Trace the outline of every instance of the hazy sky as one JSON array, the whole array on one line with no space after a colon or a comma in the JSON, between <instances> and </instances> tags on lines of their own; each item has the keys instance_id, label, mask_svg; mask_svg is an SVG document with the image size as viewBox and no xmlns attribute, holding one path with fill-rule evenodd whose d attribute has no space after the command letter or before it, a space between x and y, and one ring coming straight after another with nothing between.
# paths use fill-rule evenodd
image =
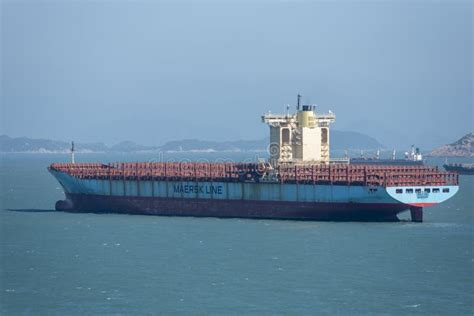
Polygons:
<instances>
[{"instance_id":1,"label":"hazy sky","mask_svg":"<svg viewBox=\"0 0 474 316\"><path fill-rule=\"evenodd\" d=\"M471 1L365 1L297 2L167 1L1 1L1 134L66 140L115 142L126 140L158 145L168 140L191 138L218 140L259 139L267 135L269 129L260 122L260 115L265 111L282 112L286 103L295 104L296 93L301 93L305 102L315 103L321 111L333 110L337 116L336 129L357 131L369 134L388 146L406 147L414 143L426 148L453 141L473 129L473 5Z\"/></svg>"}]
</instances>

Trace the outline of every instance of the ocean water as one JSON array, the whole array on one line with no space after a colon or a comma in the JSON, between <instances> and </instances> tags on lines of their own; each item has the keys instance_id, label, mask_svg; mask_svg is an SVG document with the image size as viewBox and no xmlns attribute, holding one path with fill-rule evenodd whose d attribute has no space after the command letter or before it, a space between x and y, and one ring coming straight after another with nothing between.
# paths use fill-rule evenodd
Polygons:
<instances>
[{"instance_id":1,"label":"ocean water","mask_svg":"<svg viewBox=\"0 0 474 316\"><path fill-rule=\"evenodd\" d=\"M474 311L474 176L461 176L461 190L455 197L440 205L425 209L425 223L352 223L171 217L103 214L74 214L54 211L54 203L63 197L62 190L45 168L53 161L67 161L66 155L17 155L0 155L0 314L7 315L197 314L312 315L317 314L362 315L472 315ZM96 161L149 160L148 154L134 155L79 155L78 160ZM215 154L197 154L189 158L216 158ZM246 155L227 154L226 158L244 159Z\"/></svg>"}]
</instances>

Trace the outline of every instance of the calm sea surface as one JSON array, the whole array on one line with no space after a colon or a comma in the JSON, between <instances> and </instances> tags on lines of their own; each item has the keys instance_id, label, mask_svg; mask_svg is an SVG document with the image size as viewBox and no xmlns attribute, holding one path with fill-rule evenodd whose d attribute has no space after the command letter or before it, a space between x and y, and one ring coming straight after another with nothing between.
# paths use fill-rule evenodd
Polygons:
<instances>
[{"instance_id":1,"label":"calm sea surface","mask_svg":"<svg viewBox=\"0 0 474 316\"><path fill-rule=\"evenodd\" d=\"M156 217L158 216L75 214L54 211L54 203L63 197L62 189L45 168L53 161L67 161L66 155L17 155L0 155L0 315L146 314L273 314L297 315L304 314L472 315L474 311L474 205L474 176L461 176L461 192L443 204L425 209L425 223L349 223L230 219ZM78 160L93 161L150 160L150 155L91 155L79 155ZM244 155L228 155L224 158L244 159ZM205 158L216 158L215 154L200 154Z\"/></svg>"}]
</instances>

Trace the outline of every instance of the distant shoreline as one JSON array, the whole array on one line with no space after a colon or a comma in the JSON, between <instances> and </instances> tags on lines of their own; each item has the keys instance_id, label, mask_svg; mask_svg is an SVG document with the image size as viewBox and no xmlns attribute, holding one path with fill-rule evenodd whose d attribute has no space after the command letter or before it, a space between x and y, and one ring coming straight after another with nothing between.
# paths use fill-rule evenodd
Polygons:
<instances>
[{"instance_id":1,"label":"distant shoreline","mask_svg":"<svg viewBox=\"0 0 474 316\"><path fill-rule=\"evenodd\" d=\"M169 141L160 146L151 146L143 145L130 141L125 141L112 145L108 145L102 142L88 143L75 142L75 148L77 153L138 152L167 152L171 153L184 152L236 152L263 152L268 150L269 138L261 138L263 139L251 140L217 141L210 141L195 139L186 139ZM46 139L36 139L25 137L18 137L14 138L6 135L0 135L0 152L23 153L35 153L39 154L54 153L68 153L71 145L69 142ZM370 136L355 132L334 130L332 134L331 148L338 150L370 150L385 149L386 147Z\"/></svg>"},{"instance_id":2,"label":"distant shoreline","mask_svg":"<svg viewBox=\"0 0 474 316\"><path fill-rule=\"evenodd\" d=\"M124 154L131 153L129 154L144 153L204 153L231 153L254 152L267 152L267 149L253 150L216 150L211 149L207 150L192 150L180 151L170 150L166 151L156 150L131 151L75 151L76 154ZM70 150L64 151L43 151L0 151L0 154L32 154L30 155L36 154L40 155L57 154L70 154Z\"/></svg>"},{"instance_id":3,"label":"distant shoreline","mask_svg":"<svg viewBox=\"0 0 474 316\"><path fill-rule=\"evenodd\" d=\"M454 157L467 158L474 157L474 133L468 133L455 142L450 144L439 147L435 149L425 156L434 157L440 157L447 158Z\"/></svg>"}]
</instances>

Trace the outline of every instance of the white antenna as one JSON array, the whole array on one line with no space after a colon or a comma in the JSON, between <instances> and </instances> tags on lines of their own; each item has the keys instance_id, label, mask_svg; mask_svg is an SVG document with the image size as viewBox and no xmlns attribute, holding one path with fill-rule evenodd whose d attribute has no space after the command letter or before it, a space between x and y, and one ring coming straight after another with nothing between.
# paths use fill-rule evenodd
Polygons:
<instances>
[{"instance_id":1,"label":"white antenna","mask_svg":"<svg viewBox=\"0 0 474 316\"><path fill-rule=\"evenodd\" d=\"M75 161L75 152L74 145L74 141L72 141L71 144L71 163L73 163L74 165Z\"/></svg>"}]
</instances>

